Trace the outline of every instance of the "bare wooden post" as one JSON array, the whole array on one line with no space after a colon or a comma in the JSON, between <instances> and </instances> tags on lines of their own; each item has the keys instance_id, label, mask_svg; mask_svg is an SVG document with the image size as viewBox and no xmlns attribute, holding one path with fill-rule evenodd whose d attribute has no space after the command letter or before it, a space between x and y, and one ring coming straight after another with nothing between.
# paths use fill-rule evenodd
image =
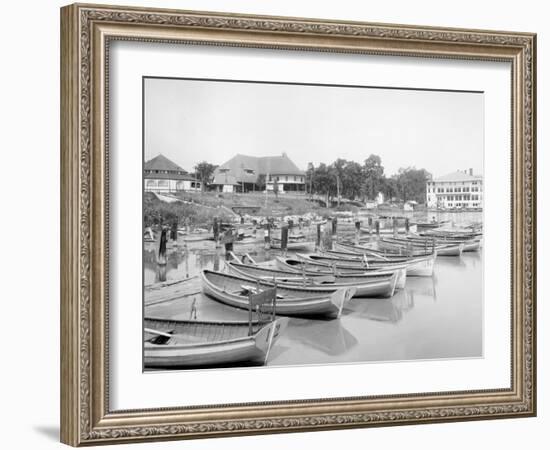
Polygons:
<instances>
[{"instance_id":1,"label":"bare wooden post","mask_svg":"<svg viewBox=\"0 0 550 450\"><path fill-rule=\"evenodd\" d=\"M234 237L233 233L231 229L229 229L224 236L223 241L225 249L226 260L231 258L231 254L233 251Z\"/></svg>"},{"instance_id":2,"label":"bare wooden post","mask_svg":"<svg viewBox=\"0 0 550 450\"><path fill-rule=\"evenodd\" d=\"M356 221L355 224L355 243L358 244L359 244L361 229L361 223L360 221Z\"/></svg>"},{"instance_id":3,"label":"bare wooden post","mask_svg":"<svg viewBox=\"0 0 550 450\"><path fill-rule=\"evenodd\" d=\"M322 232L322 224L318 223L316 226L316 232L317 230L316 237L316 247L318 250L321 246Z\"/></svg>"},{"instance_id":4,"label":"bare wooden post","mask_svg":"<svg viewBox=\"0 0 550 450\"><path fill-rule=\"evenodd\" d=\"M405 218L405 228L406 234L409 234L410 228L410 223L409 218Z\"/></svg>"},{"instance_id":5,"label":"bare wooden post","mask_svg":"<svg viewBox=\"0 0 550 450\"><path fill-rule=\"evenodd\" d=\"M285 253L286 253L288 246L288 233L289 229L288 225L284 225L281 229L281 250Z\"/></svg>"},{"instance_id":6,"label":"bare wooden post","mask_svg":"<svg viewBox=\"0 0 550 450\"><path fill-rule=\"evenodd\" d=\"M172 224L170 235L170 239L177 242L178 236L178 221L176 218Z\"/></svg>"},{"instance_id":7,"label":"bare wooden post","mask_svg":"<svg viewBox=\"0 0 550 450\"><path fill-rule=\"evenodd\" d=\"M166 257L167 232L167 231L164 227L161 232L157 262L160 265L166 265L167 262Z\"/></svg>"},{"instance_id":8,"label":"bare wooden post","mask_svg":"<svg viewBox=\"0 0 550 450\"><path fill-rule=\"evenodd\" d=\"M334 228L334 225L332 221L331 222L331 226L329 230L326 230L325 235L326 233L326 246L327 250L332 250L332 243L333 241L332 236L332 232ZM324 241L323 246L325 246L325 242Z\"/></svg>"},{"instance_id":9,"label":"bare wooden post","mask_svg":"<svg viewBox=\"0 0 550 450\"><path fill-rule=\"evenodd\" d=\"M332 236L337 236L337 219L335 216L332 220Z\"/></svg>"},{"instance_id":10,"label":"bare wooden post","mask_svg":"<svg viewBox=\"0 0 550 450\"><path fill-rule=\"evenodd\" d=\"M265 226L264 227L264 247L266 250L270 249L271 244L270 239L270 227L269 222L266 222Z\"/></svg>"},{"instance_id":11,"label":"bare wooden post","mask_svg":"<svg viewBox=\"0 0 550 450\"><path fill-rule=\"evenodd\" d=\"M216 247L220 246L219 245L219 235L220 229L219 224L219 220L216 216L213 220L213 231L214 239Z\"/></svg>"}]
</instances>

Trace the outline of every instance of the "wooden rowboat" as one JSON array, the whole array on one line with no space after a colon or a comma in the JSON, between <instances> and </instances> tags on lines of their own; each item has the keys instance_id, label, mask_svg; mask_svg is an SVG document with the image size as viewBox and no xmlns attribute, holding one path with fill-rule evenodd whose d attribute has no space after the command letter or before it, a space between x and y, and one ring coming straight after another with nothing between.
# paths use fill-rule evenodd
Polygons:
<instances>
[{"instance_id":1,"label":"wooden rowboat","mask_svg":"<svg viewBox=\"0 0 550 450\"><path fill-rule=\"evenodd\" d=\"M411 241L407 239L391 238L383 238L377 244L383 248L388 246L393 247L400 247L406 254L408 248L415 249L429 249L430 247L428 242L419 243ZM460 256L462 253L465 245L461 243L455 244L435 245L434 241L432 245L438 256Z\"/></svg>"},{"instance_id":2,"label":"wooden rowboat","mask_svg":"<svg viewBox=\"0 0 550 450\"><path fill-rule=\"evenodd\" d=\"M257 322L253 324L253 333L249 335L250 325L249 321L228 322L188 321L145 318L144 347L144 364L146 368L191 368L208 367L240 363L264 364L268 361L269 352L287 325L288 318L278 318L271 322Z\"/></svg>"},{"instance_id":3,"label":"wooden rowboat","mask_svg":"<svg viewBox=\"0 0 550 450\"><path fill-rule=\"evenodd\" d=\"M321 289L314 287L294 287L287 286L281 287L277 286L277 297L276 314L295 316L322 316L336 318L340 316L344 305L355 293L355 288L351 287L344 289ZM204 293L223 303L239 308L248 309L248 294L258 292L256 291L273 287L273 282L253 280L249 277L245 277L207 270L202 270L202 284Z\"/></svg>"},{"instance_id":4,"label":"wooden rowboat","mask_svg":"<svg viewBox=\"0 0 550 450\"><path fill-rule=\"evenodd\" d=\"M338 243L335 247L344 250L339 252L335 251L326 252L332 255L342 255L341 258L344 259L357 260L358 257L363 261L365 257L373 267L382 267L376 265L376 261L382 261L389 264L402 264L406 266L406 275L414 277L428 277L433 275L433 270L436 257L435 253L420 256L408 257L401 255L382 252L364 247Z\"/></svg>"},{"instance_id":5,"label":"wooden rowboat","mask_svg":"<svg viewBox=\"0 0 550 450\"><path fill-rule=\"evenodd\" d=\"M303 276L298 273L284 271L236 263L228 263L227 267L234 273L241 276L273 283L276 282L278 288L285 287L297 288L301 289L313 287L321 291L332 292L337 289L355 288L354 297L389 297L393 296L399 279L406 280L406 269L403 269L404 273L400 271L377 273L365 276L350 276L346 277L324 276L326 277L317 276L311 277Z\"/></svg>"},{"instance_id":6,"label":"wooden rowboat","mask_svg":"<svg viewBox=\"0 0 550 450\"><path fill-rule=\"evenodd\" d=\"M469 252L478 251L480 248L480 239L452 238L435 238L435 245L440 246L456 245L463 244L463 252ZM415 243L421 246L425 244L430 246L433 238L424 237L416 235L412 236L407 236L407 240Z\"/></svg>"},{"instance_id":7,"label":"wooden rowboat","mask_svg":"<svg viewBox=\"0 0 550 450\"><path fill-rule=\"evenodd\" d=\"M315 241L299 240L289 240L287 243L287 250L309 250L315 247ZM277 238L271 238L270 248L272 249L281 250L281 240Z\"/></svg>"}]
</instances>

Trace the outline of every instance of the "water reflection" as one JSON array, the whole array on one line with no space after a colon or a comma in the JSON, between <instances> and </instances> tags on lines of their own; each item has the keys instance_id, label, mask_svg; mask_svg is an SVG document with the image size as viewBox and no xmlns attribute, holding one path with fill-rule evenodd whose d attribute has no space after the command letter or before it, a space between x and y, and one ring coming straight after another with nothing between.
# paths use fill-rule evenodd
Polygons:
<instances>
[{"instance_id":1,"label":"water reflection","mask_svg":"<svg viewBox=\"0 0 550 450\"><path fill-rule=\"evenodd\" d=\"M270 362L274 365L303 364L441 358L481 356L482 345L482 279L483 259L482 252L468 252L459 257L437 257L433 277L408 277L405 289L399 291L390 299L354 299L345 307L340 320L324 321L291 318L286 331L272 351ZM157 265L155 244L146 244L143 254L144 278L146 287L165 280L169 282L186 279L181 295L174 299L145 307L148 316L190 320L247 320L247 311L230 307L202 294L200 276L201 269L225 270L225 252L211 241L200 241L178 246L168 245L166 267ZM235 252L241 256L248 252L258 262L272 259L278 253L264 250L261 243L235 245ZM459 223L459 214L454 214L455 223ZM447 219L442 213L436 220Z\"/></svg>"},{"instance_id":2,"label":"water reflection","mask_svg":"<svg viewBox=\"0 0 550 450\"><path fill-rule=\"evenodd\" d=\"M357 338L347 330L340 320L324 321L301 319L292 319L287 328L286 335L289 340L301 343L306 346L317 350L327 355L339 355L343 354L358 344Z\"/></svg>"}]
</instances>

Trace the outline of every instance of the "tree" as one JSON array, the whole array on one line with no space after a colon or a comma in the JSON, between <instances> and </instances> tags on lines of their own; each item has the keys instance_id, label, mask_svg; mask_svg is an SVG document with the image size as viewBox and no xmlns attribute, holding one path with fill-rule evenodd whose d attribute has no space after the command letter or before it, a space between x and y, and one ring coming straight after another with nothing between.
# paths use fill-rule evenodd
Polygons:
<instances>
[{"instance_id":1,"label":"tree","mask_svg":"<svg viewBox=\"0 0 550 450\"><path fill-rule=\"evenodd\" d=\"M205 186L212 181L213 175L215 170L217 166L212 164L205 161L201 161L194 168L196 176L201 182L201 190L204 191Z\"/></svg>"},{"instance_id":2,"label":"tree","mask_svg":"<svg viewBox=\"0 0 550 450\"><path fill-rule=\"evenodd\" d=\"M318 167L314 170L312 183L314 192L318 193L326 196L326 201L327 207L329 204L329 199L331 192L335 192L336 181L328 166L324 163L320 163Z\"/></svg>"},{"instance_id":3,"label":"tree","mask_svg":"<svg viewBox=\"0 0 550 450\"><path fill-rule=\"evenodd\" d=\"M384 168L381 164L381 158L377 155L371 154L364 162L363 168L364 174L364 180L363 191L365 196L369 199L373 200L379 192L383 190L385 178L384 173Z\"/></svg>"},{"instance_id":4,"label":"tree","mask_svg":"<svg viewBox=\"0 0 550 450\"><path fill-rule=\"evenodd\" d=\"M306 188L309 192L310 201L313 197L313 178L315 170L315 168L312 162L309 162L308 165L306 173Z\"/></svg>"},{"instance_id":5,"label":"tree","mask_svg":"<svg viewBox=\"0 0 550 450\"><path fill-rule=\"evenodd\" d=\"M257 179L255 183L256 187L257 187L258 191L264 191L266 188L266 175L264 174L260 174Z\"/></svg>"},{"instance_id":6,"label":"tree","mask_svg":"<svg viewBox=\"0 0 550 450\"><path fill-rule=\"evenodd\" d=\"M278 180L277 177L274 177L273 184L273 191L275 195L276 199L277 200L278 200L279 186Z\"/></svg>"},{"instance_id":7,"label":"tree","mask_svg":"<svg viewBox=\"0 0 550 450\"><path fill-rule=\"evenodd\" d=\"M400 168L397 175L394 176L396 181L398 194L402 201L405 202L413 199L419 203L424 203L426 194L426 182L432 179L432 177L430 173L424 169L417 169L414 167L410 167L406 168Z\"/></svg>"},{"instance_id":8,"label":"tree","mask_svg":"<svg viewBox=\"0 0 550 450\"><path fill-rule=\"evenodd\" d=\"M342 186L342 182L345 176L345 169L347 162L346 160L339 158L328 168L333 174L336 180L336 189L337 201L339 207L340 205L341 191Z\"/></svg>"}]
</instances>

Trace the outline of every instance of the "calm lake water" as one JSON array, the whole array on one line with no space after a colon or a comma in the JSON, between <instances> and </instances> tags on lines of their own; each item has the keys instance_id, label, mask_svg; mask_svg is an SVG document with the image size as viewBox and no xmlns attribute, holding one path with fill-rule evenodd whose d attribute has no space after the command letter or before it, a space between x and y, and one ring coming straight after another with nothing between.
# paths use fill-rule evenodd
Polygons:
<instances>
[{"instance_id":1,"label":"calm lake water","mask_svg":"<svg viewBox=\"0 0 550 450\"><path fill-rule=\"evenodd\" d=\"M460 257L437 257L433 277L408 277L405 289L397 292L391 299L353 298L339 320L317 320L290 318L288 327L271 351L269 365L296 365L446 358L460 358L481 357L483 353L482 320L483 314L482 283L483 255L482 251L465 253ZM146 316L178 319L227 320L248 320L248 313L222 304L200 293L201 288L199 274L202 268L224 270L225 258L221 249L215 249L212 241L204 241L169 249L165 276L168 281L189 277L189 296L145 307ZM159 269L156 265L156 244L146 244L144 251L144 285L149 285L159 281ZM278 253L264 250L259 244L236 244L235 251L240 254L250 252L257 261L267 261ZM481 213L455 214L449 214L456 224L482 220ZM443 214L439 214L438 220L446 220Z\"/></svg>"}]
</instances>

